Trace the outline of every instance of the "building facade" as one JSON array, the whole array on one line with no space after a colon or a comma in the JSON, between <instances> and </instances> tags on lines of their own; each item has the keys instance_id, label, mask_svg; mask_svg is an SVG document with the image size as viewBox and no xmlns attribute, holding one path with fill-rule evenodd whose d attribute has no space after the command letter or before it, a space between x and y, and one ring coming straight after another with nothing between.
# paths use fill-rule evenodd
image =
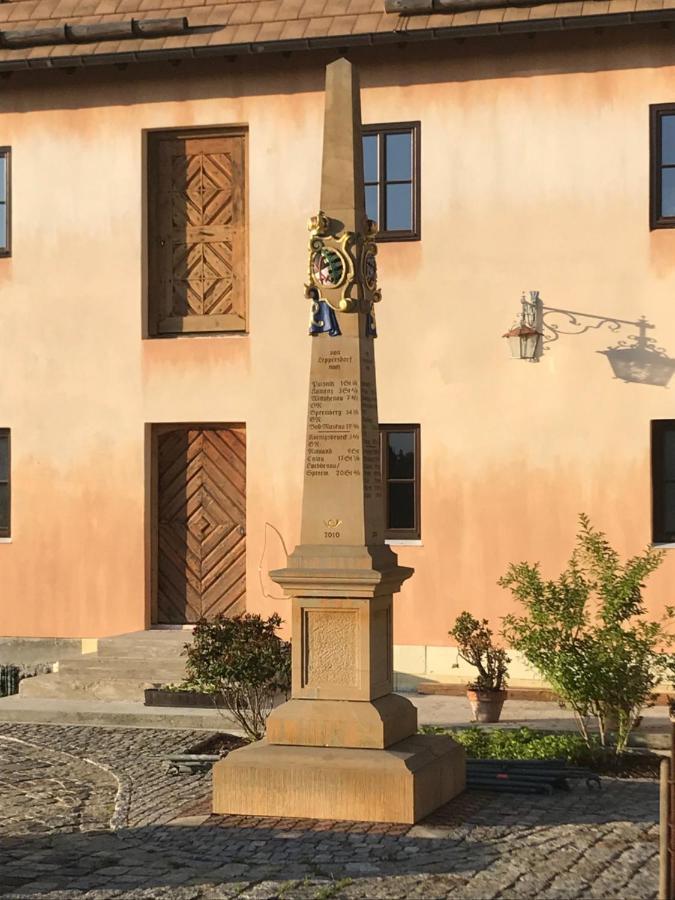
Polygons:
<instances>
[{"instance_id":1,"label":"building facade","mask_svg":"<svg viewBox=\"0 0 675 900\"><path fill-rule=\"evenodd\" d=\"M309 359L306 219L318 210L324 66L338 55L348 55L361 72L367 206L379 223L378 389L390 533L402 564L416 569L395 602L396 668L412 678L452 679L456 656L446 632L463 608L490 619L496 630L513 603L496 582L511 561L537 560L555 576L571 552L579 512L586 512L625 555L652 542L675 547L675 407L669 381L675 366L675 175L675 51L670 32L675 10L659 0L615 0L414 16L385 13L382 1L285 0L140 10L123 0L13 1L0 5L0 85L0 351L0 635L97 638L244 609L288 616L288 602L266 575L298 541ZM503 336L518 313L522 291L538 290L544 306L544 351L536 363L511 359ZM675 559L669 555L647 590L652 612L672 603Z\"/></svg>"}]
</instances>

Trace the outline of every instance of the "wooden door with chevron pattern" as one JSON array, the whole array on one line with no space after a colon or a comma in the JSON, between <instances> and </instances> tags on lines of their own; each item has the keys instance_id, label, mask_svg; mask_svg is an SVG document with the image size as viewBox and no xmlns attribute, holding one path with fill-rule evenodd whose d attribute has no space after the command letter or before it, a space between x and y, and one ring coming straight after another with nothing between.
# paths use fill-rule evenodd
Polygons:
<instances>
[{"instance_id":1,"label":"wooden door with chevron pattern","mask_svg":"<svg viewBox=\"0 0 675 900\"><path fill-rule=\"evenodd\" d=\"M235 615L245 610L246 555L245 518L246 483L246 447L244 426L214 427L189 426L172 428L157 435L157 623L162 624L189 624L220 614Z\"/></svg>"}]
</instances>

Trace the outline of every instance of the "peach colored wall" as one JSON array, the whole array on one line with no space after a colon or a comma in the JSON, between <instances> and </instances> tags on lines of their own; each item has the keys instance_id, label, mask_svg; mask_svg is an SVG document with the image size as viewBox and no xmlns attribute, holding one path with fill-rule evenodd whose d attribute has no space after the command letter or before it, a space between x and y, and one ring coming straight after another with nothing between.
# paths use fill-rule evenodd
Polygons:
<instances>
[{"instance_id":1,"label":"peach colored wall","mask_svg":"<svg viewBox=\"0 0 675 900\"><path fill-rule=\"evenodd\" d=\"M13 257L0 262L0 426L12 427L13 522L11 542L0 544L0 635L97 636L144 628L148 623L146 423L183 421L246 422L248 446L248 606L252 610L290 612L277 587L258 573L266 520L279 528L291 550L298 536L309 339L302 285L306 266L306 217L315 212L319 197L323 58L226 63L15 77L0 97L0 143L13 146ZM510 360L501 334L512 323L522 289L537 288L547 305L631 320L643 314L657 326L651 335L675 357L675 231L648 232L648 105L675 100L675 54L660 36L647 40L565 36L530 42L520 39L354 55L362 64L364 122L422 120L422 242L381 245L378 359L380 419L422 424L422 547L400 548L400 561L417 569L397 602L397 644L444 644L452 617L464 607L495 618L511 608L508 597L494 584L511 559L539 560L554 574L569 553L578 511L586 510L623 552L633 552L649 541L649 420L675 416L672 390L614 380L601 350L627 335L600 330L558 340L536 366ZM250 335L143 340L143 129L243 123L249 125ZM673 600L674 550L648 592L652 608ZM284 564L277 537L269 533L263 570Z\"/></svg>"}]
</instances>

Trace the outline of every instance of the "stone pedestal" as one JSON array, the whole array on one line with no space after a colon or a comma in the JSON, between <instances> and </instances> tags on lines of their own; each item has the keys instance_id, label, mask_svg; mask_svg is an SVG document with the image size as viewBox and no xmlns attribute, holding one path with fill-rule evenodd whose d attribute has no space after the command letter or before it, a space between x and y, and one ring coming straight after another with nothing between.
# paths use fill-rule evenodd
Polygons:
<instances>
[{"instance_id":1,"label":"stone pedestal","mask_svg":"<svg viewBox=\"0 0 675 900\"><path fill-rule=\"evenodd\" d=\"M312 818L413 824L461 792L465 785L464 750L450 738L442 736L418 735L399 742L385 750L279 746L263 741L233 752L214 766L214 812L260 816Z\"/></svg>"}]
</instances>

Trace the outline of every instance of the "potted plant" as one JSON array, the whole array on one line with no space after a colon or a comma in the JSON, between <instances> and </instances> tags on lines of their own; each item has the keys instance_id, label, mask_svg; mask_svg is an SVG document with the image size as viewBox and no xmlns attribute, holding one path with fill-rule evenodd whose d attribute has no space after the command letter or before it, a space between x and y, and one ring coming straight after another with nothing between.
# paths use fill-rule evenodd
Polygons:
<instances>
[{"instance_id":1,"label":"potted plant","mask_svg":"<svg viewBox=\"0 0 675 900\"><path fill-rule=\"evenodd\" d=\"M467 685L467 695L473 711L474 721L486 723L499 721L503 705L507 697L506 685L507 667L510 660L505 650L495 647L492 637L492 632L486 619L479 621L466 611L459 615L449 633L457 642L459 657L477 669L478 675L475 681Z\"/></svg>"}]
</instances>

